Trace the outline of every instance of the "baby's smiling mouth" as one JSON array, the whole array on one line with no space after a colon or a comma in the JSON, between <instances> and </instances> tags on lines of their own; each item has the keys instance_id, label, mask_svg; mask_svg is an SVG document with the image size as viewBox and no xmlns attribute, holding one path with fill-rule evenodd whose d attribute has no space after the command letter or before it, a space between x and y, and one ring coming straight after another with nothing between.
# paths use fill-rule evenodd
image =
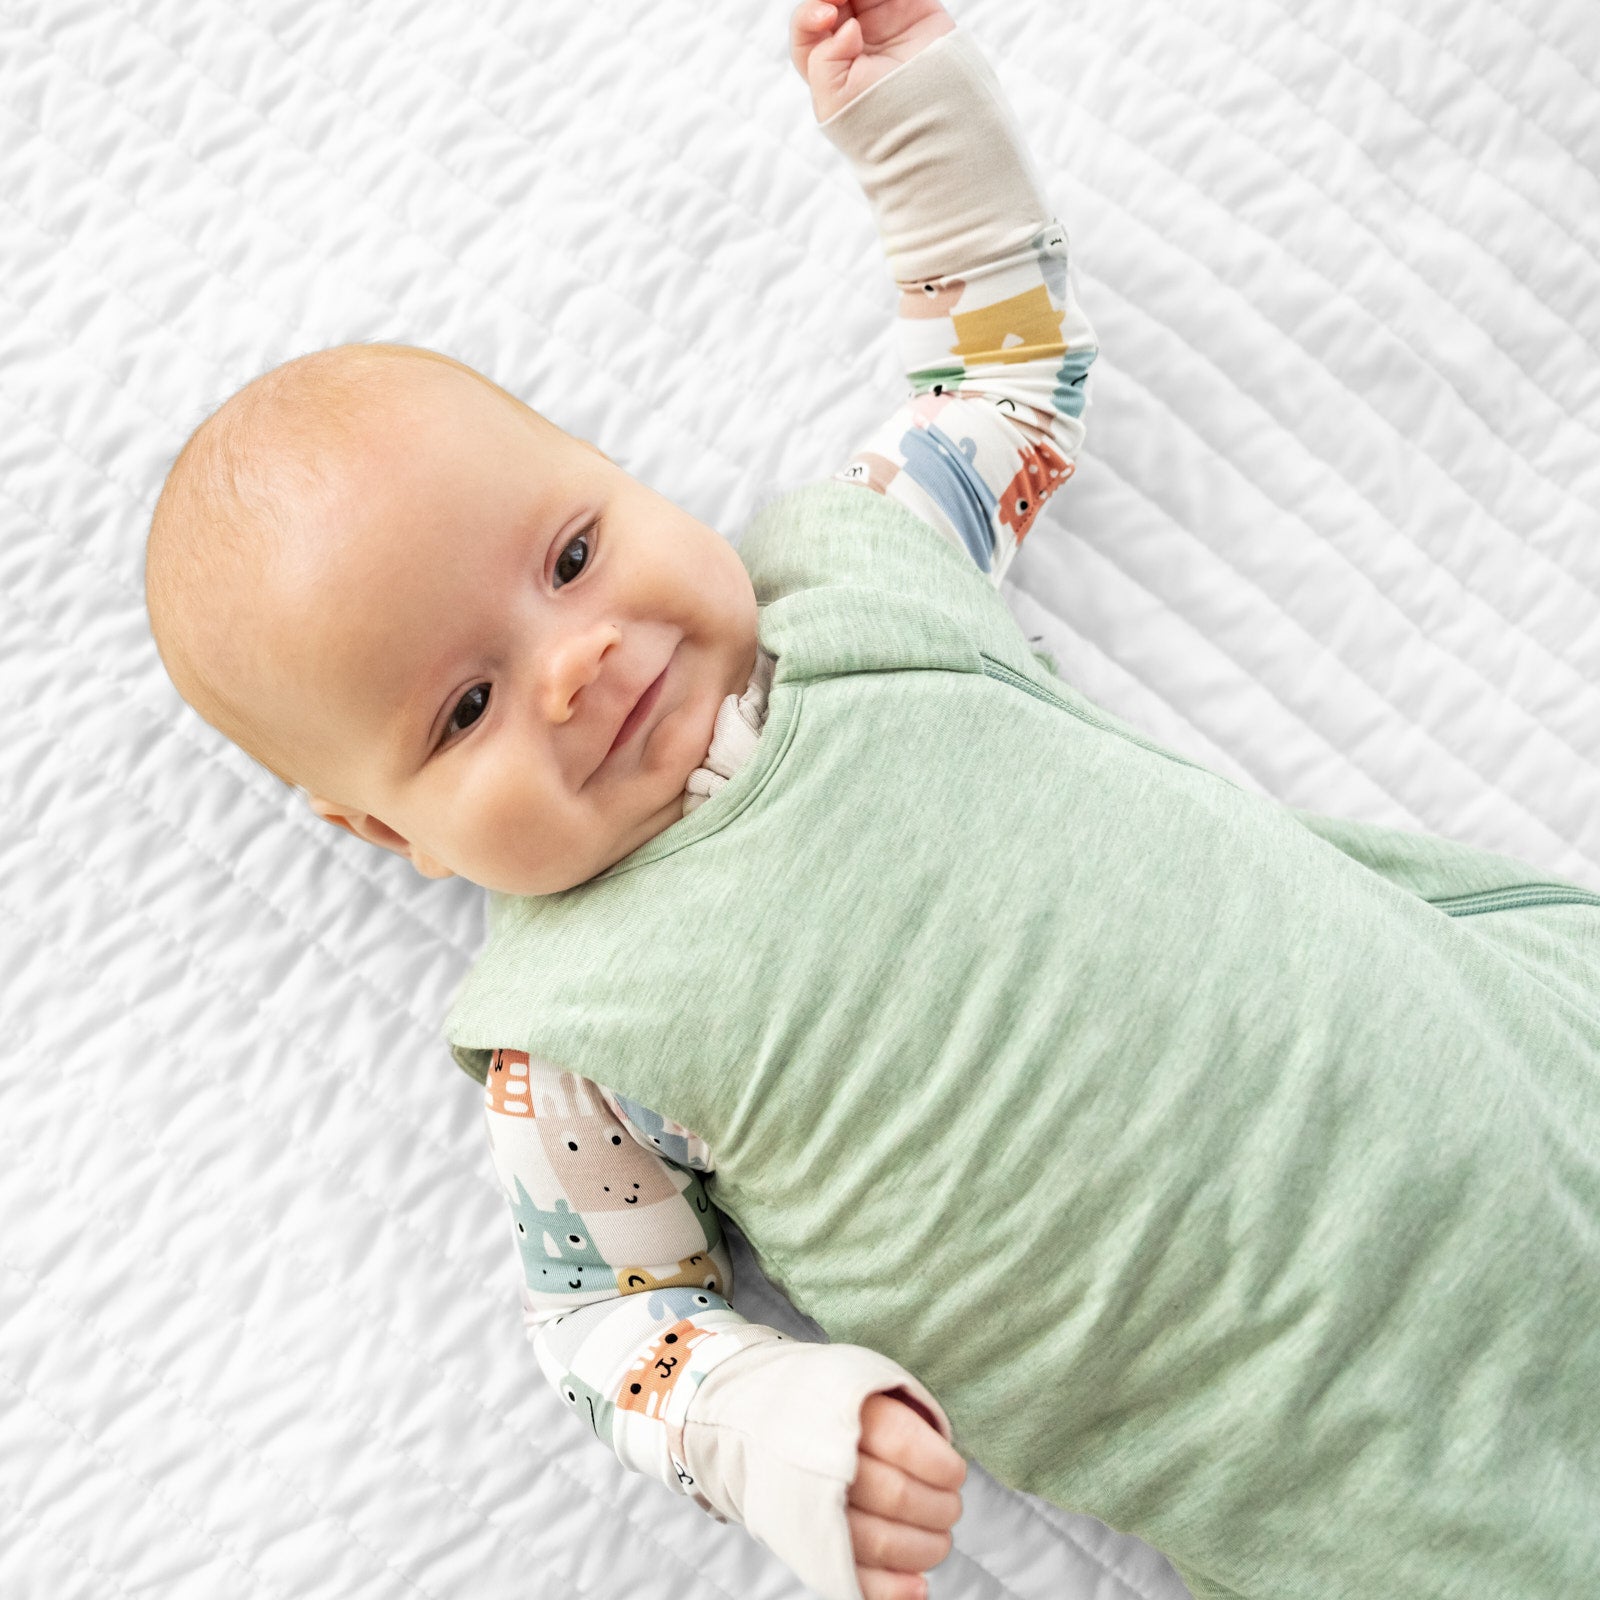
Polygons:
<instances>
[{"instance_id":1,"label":"baby's smiling mouth","mask_svg":"<svg viewBox=\"0 0 1600 1600\"><path fill-rule=\"evenodd\" d=\"M668 669L665 665L659 674L646 688L632 709L623 720L606 754L606 760L632 736L643 722L658 699Z\"/></svg>"}]
</instances>

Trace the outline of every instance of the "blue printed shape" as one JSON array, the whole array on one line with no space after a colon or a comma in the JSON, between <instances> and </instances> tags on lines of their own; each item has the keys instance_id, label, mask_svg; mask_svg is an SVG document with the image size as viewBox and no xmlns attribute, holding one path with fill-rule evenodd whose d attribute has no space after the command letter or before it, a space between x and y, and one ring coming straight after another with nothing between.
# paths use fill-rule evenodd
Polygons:
<instances>
[{"instance_id":1,"label":"blue printed shape","mask_svg":"<svg viewBox=\"0 0 1600 1600\"><path fill-rule=\"evenodd\" d=\"M642 1131L666 1159L682 1167L688 1167L688 1139L683 1135L666 1132L664 1116L618 1093L616 1100L625 1112L630 1122Z\"/></svg>"},{"instance_id":2,"label":"blue printed shape","mask_svg":"<svg viewBox=\"0 0 1600 1600\"><path fill-rule=\"evenodd\" d=\"M547 1212L535 1206L518 1177L514 1179L517 1198L510 1203L528 1288L546 1294L581 1293L615 1287L615 1272L594 1247L582 1225L582 1218L563 1200L557 1200L555 1209ZM550 1256L545 1243L547 1237L554 1242L558 1254Z\"/></svg>"},{"instance_id":3,"label":"blue printed shape","mask_svg":"<svg viewBox=\"0 0 1600 1600\"><path fill-rule=\"evenodd\" d=\"M1064 306L1068 298L1068 265L1065 230L1058 224L1053 224L1042 231L1030 241L1030 247L1037 252L1039 269L1055 306Z\"/></svg>"},{"instance_id":4,"label":"blue printed shape","mask_svg":"<svg viewBox=\"0 0 1600 1600\"><path fill-rule=\"evenodd\" d=\"M992 519L998 504L996 496L975 468L976 441L966 437L955 443L935 425L909 428L898 444L905 461L903 470L931 496L948 517L978 567L985 572L991 571L994 540Z\"/></svg>"},{"instance_id":5,"label":"blue printed shape","mask_svg":"<svg viewBox=\"0 0 1600 1600\"><path fill-rule=\"evenodd\" d=\"M674 1287L650 1292L646 1302L647 1314L656 1322L664 1322L670 1317L680 1321L690 1318L697 1313L713 1309L731 1309L724 1297L706 1289L686 1287Z\"/></svg>"},{"instance_id":6,"label":"blue printed shape","mask_svg":"<svg viewBox=\"0 0 1600 1600\"><path fill-rule=\"evenodd\" d=\"M1056 386L1052 396L1052 404L1057 413L1075 418L1079 417L1084 409L1086 378L1090 367L1099 352L1096 346L1089 346L1082 349L1067 351L1058 370Z\"/></svg>"}]
</instances>

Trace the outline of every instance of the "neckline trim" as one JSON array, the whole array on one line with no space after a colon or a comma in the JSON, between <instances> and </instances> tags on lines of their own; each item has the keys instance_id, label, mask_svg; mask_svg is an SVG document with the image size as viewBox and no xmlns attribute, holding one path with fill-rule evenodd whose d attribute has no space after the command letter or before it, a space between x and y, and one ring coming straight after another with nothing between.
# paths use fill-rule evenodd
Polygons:
<instances>
[{"instance_id":1,"label":"neckline trim","mask_svg":"<svg viewBox=\"0 0 1600 1600\"><path fill-rule=\"evenodd\" d=\"M599 874L566 892L575 892L652 863L717 832L734 820L759 793L781 762L792 740L798 720L799 697L792 682L781 682L775 668L773 683L768 689L766 717L753 753L716 793L706 798L700 805ZM776 659L777 655L761 632L766 610L762 607L757 620L757 645Z\"/></svg>"}]
</instances>

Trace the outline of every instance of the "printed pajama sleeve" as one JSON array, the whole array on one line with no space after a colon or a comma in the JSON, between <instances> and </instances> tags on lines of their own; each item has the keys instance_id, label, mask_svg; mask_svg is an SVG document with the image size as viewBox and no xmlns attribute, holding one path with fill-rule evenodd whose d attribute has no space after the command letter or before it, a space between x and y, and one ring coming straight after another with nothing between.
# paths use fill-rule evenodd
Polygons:
<instances>
[{"instance_id":1,"label":"printed pajama sleeve","mask_svg":"<svg viewBox=\"0 0 1600 1600\"><path fill-rule=\"evenodd\" d=\"M833 476L889 495L940 530L998 584L1047 500L1072 475L1083 436L1088 372L1097 352L1095 335L1074 294L1065 227L1055 219L993 71L972 41L958 29L942 37L822 124L822 131L850 161L869 200L900 295L894 335L913 392Z\"/></svg>"},{"instance_id":2,"label":"printed pajama sleeve","mask_svg":"<svg viewBox=\"0 0 1600 1600\"><path fill-rule=\"evenodd\" d=\"M695 1135L598 1085L517 1050L492 1053L485 1082L485 1113L493 1167L508 1205L522 1271L525 1324L541 1368L568 1407L626 1465L693 1499L718 1520L739 1520L826 1600L859 1600L844 1503L856 1471L861 1405L871 1393L898 1390L922 1407L949 1438L949 1425L932 1394L893 1361L857 1346L805 1344L743 1318L731 1307L732 1270L718 1215L700 1181L711 1154Z\"/></svg>"}]
</instances>

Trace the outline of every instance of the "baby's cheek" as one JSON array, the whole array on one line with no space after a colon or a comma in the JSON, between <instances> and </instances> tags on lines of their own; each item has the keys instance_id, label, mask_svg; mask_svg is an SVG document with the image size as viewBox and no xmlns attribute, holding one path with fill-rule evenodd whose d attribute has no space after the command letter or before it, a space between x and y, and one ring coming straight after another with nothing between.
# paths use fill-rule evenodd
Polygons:
<instances>
[{"instance_id":1,"label":"baby's cheek","mask_svg":"<svg viewBox=\"0 0 1600 1600\"><path fill-rule=\"evenodd\" d=\"M486 887L510 893L551 892L541 878L553 845L558 845L564 832L548 801L533 783L519 782L513 772L482 767L468 775L442 807L437 821L443 845L458 873Z\"/></svg>"},{"instance_id":2,"label":"baby's cheek","mask_svg":"<svg viewBox=\"0 0 1600 1600\"><path fill-rule=\"evenodd\" d=\"M691 773L704 762L711 745L720 699L712 700L707 697L705 703L689 698L661 721L649 748L650 764L660 775L662 785L660 795L663 804L682 791Z\"/></svg>"}]
</instances>

